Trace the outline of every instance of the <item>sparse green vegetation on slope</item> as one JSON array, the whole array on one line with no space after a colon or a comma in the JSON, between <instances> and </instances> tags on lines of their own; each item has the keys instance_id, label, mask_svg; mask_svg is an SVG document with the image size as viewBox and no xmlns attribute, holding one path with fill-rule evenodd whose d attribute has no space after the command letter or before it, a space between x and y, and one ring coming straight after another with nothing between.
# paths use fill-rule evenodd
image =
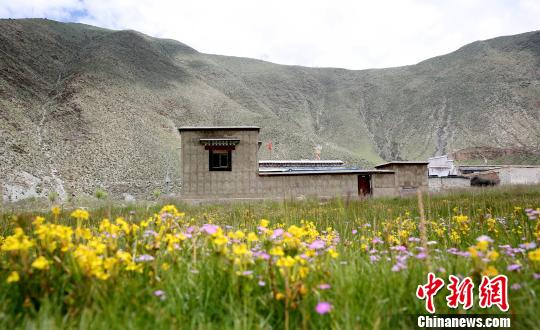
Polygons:
<instances>
[{"instance_id":1,"label":"sparse green vegetation on slope","mask_svg":"<svg viewBox=\"0 0 540 330\"><path fill-rule=\"evenodd\" d=\"M148 195L157 188L165 192L164 179L168 174L177 189L179 180L179 137L175 128L184 125L261 125L262 140L274 140L273 158L313 158L313 146L321 144L324 159L340 158L352 165L368 166L383 160L418 159L476 146L526 149L538 153L540 137L540 64L540 31L471 43L452 53L404 67L355 71L331 68L313 68L279 65L252 59L203 54L177 41L152 38L134 31L114 31L78 24L70 24L38 19L22 20L0 20L0 174L6 183L34 182L37 188L56 191L63 196L84 191L90 195L100 186L114 195L127 190ZM269 158L268 151L261 147L260 159Z\"/></svg>"}]
</instances>

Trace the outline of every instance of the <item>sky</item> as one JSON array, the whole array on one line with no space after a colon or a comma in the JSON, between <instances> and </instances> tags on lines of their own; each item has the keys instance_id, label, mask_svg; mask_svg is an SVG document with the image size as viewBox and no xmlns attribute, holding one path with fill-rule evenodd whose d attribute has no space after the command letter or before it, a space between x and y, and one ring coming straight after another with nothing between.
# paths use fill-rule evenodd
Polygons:
<instances>
[{"instance_id":1,"label":"sky","mask_svg":"<svg viewBox=\"0 0 540 330\"><path fill-rule=\"evenodd\" d=\"M247 57L283 64L319 67L338 67L352 69L380 68L414 64L426 59L451 52L468 43L504 35L516 34L540 29L540 0L381 0L377 1L351 0L266 0L192 0L0 0L0 18L18 18L37 17L69 22L79 22L112 29L133 29L155 37L175 39L205 53Z\"/></svg>"}]
</instances>

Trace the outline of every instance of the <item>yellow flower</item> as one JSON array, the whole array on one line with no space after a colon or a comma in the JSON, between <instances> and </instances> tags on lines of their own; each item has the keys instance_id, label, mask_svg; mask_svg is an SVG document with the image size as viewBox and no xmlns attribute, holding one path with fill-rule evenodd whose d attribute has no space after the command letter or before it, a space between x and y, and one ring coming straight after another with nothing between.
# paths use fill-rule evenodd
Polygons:
<instances>
[{"instance_id":1,"label":"yellow flower","mask_svg":"<svg viewBox=\"0 0 540 330\"><path fill-rule=\"evenodd\" d=\"M295 237L300 238L304 235L304 230L298 226L292 225L286 230Z\"/></svg>"},{"instance_id":2,"label":"yellow flower","mask_svg":"<svg viewBox=\"0 0 540 330\"><path fill-rule=\"evenodd\" d=\"M483 272L482 270L482 275L486 276L491 277L498 275L499 273L495 267L493 266L488 266Z\"/></svg>"},{"instance_id":3,"label":"yellow flower","mask_svg":"<svg viewBox=\"0 0 540 330\"><path fill-rule=\"evenodd\" d=\"M288 257L281 257L276 263L277 266L282 267L289 268L295 265L295 260L290 256L286 256Z\"/></svg>"},{"instance_id":4,"label":"yellow flower","mask_svg":"<svg viewBox=\"0 0 540 330\"><path fill-rule=\"evenodd\" d=\"M34 268L41 270L45 270L49 268L50 263L45 257L41 256L32 262L31 266Z\"/></svg>"},{"instance_id":5,"label":"yellow flower","mask_svg":"<svg viewBox=\"0 0 540 330\"><path fill-rule=\"evenodd\" d=\"M222 245L226 244L228 241L227 237L223 236L220 236L216 237L213 241L215 244L219 246Z\"/></svg>"},{"instance_id":6,"label":"yellow flower","mask_svg":"<svg viewBox=\"0 0 540 330\"><path fill-rule=\"evenodd\" d=\"M174 214L178 213L176 206L172 205L167 205L163 206L159 213L167 213Z\"/></svg>"},{"instance_id":7,"label":"yellow flower","mask_svg":"<svg viewBox=\"0 0 540 330\"><path fill-rule=\"evenodd\" d=\"M266 219L261 219L259 225L260 227L267 228L269 224L269 221Z\"/></svg>"},{"instance_id":8,"label":"yellow flower","mask_svg":"<svg viewBox=\"0 0 540 330\"><path fill-rule=\"evenodd\" d=\"M159 213L162 214L162 213L166 213L170 214L175 217L184 217L185 215L185 213L183 212L179 212L175 206L173 205L165 205L160 211Z\"/></svg>"},{"instance_id":9,"label":"yellow flower","mask_svg":"<svg viewBox=\"0 0 540 330\"><path fill-rule=\"evenodd\" d=\"M243 231L239 230L238 230L233 234L233 238L239 240L243 239L245 235Z\"/></svg>"},{"instance_id":10,"label":"yellow flower","mask_svg":"<svg viewBox=\"0 0 540 330\"><path fill-rule=\"evenodd\" d=\"M306 256L309 257L313 257L317 254L316 253L314 250L308 249L305 253Z\"/></svg>"},{"instance_id":11,"label":"yellow flower","mask_svg":"<svg viewBox=\"0 0 540 330\"><path fill-rule=\"evenodd\" d=\"M285 297L286 296L282 293L279 292L275 294L275 299L278 300L283 300Z\"/></svg>"},{"instance_id":12,"label":"yellow flower","mask_svg":"<svg viewBox=\"0 0 540 330\"><path fill-rule=\"evenodd\" d=\"M452 230L450 234L450 240L454 243L459 243L461 241L461 237L460 237L459 233L454 230Z\"/></svg>"},{"instance_id":13,"label":"yellow flower","mask_svg":"<svg viewBox=\"0 0 540 330\"><path fill-rule=\"evenodd\" d=\"M490 242L486 240L479 240L476 246L480 251L486 251L488 249Z\"/></svg>"},{"instance_id":14,"label":"yellow flower","mask_svg":"<svg viewBox=\"0 0 540 330\"><path fill-rule=\"evenodd\" d=\"M131 271L141 273L143 272L143 265L142 263L138 263L130 262L126 267L127 272L128 271Z\"/></svg>"},{"instance_id":15,"label":"yellow flower","mask_svg":"<svg viewBox=\"0 0 540 330\"><path fill-rule=\"evenodd\" d=\"M329 249L328 252L329 255L333 258L337 258L339 255L340 254L333 249Z\"/></svg>"},{"instance_id":16,"label":"yellow flower","mask_svg":"<svg viewBox=\"0 0 540 330\"><path fill-rule=\"evenodd\" d=\"M76 228L75 230L75 234L76 238L83 238L87 240L91 238L92 236L91 230L88 228Z\"/></svg>"},{"instance_id":17,"label":"yellow flower","mask_svg":"<svg viewBox=\"0 0 540 330\"><path fill-rule=\"evenodd\" d=\"M163 271L167 271L170 267L171 266L167 263L163 263L161 266L161 268Z\"/></svg>"},{"instance_id":18,"label":"yellow flower","mask_svg":"<svg viewBox=\"0 0 540 330\"><path fill-rule=\"evenodd\" d=\"M249 242L253 242L258 241L258 237L257 236L254 232L250 232L247 236L247 241Z\"/></svg>"},{"instance_id":19,"label":"yellow flower","mask_svg":"<svg viewBox=\"0 0 540 330\"><path fill-rule=\"evenodd\" d=\"M498 233L498 231L495 227L496 223L496 220L492 218L490 218L487 220L488 232L492 232L496 234Z\"/></svg>"},{"instance_id":20,"label":"yellow flower","mask_svg":"<svg viewBox=\"0 0 540 330\"><path fill-rule=\"evenodd\" d=\"M35 245L34 241L29 239L29 237L25 235L22 228L16 227L13 235L6 237L2 243L1 250L4 251L26 251Z\"/></svg>"},{"instance_id":21,"label":"yellow flower","mask_svg":"<svg viewBox=\"0 0 540 330\"><path fill-rule=\"evenodd\" d=\"M388 235L387 239L390 244L394 244L395 245L400 243L399 239L398 239L393 235Z\"/></svg>"},{"instance_id":22,"label":"yellow flower","mask_svg":"<svg viewBox=\"0 0 540 330\"><path fill-rule=\"evenodd\" d=\"M306 277L309 272L309 268L307 267L300 267L299 272L299 277L303 279L304 278Z\"/></svg>"},{"instance_id":23,"label":"yellow flower","mask_svg":"<svg viewBox=\"0 0 540 330\"><path fill-rule=\"evenodd\" d=\"M409 237L409 232L406 230L400 230L398 233L399 237L405 240Z\"/></svg>"},{"instance_id":24,"label":"yellow flower","mask_svg":"<svg viewBox=\"0 0 540 330\"><path fill-rule=\"evenodd\" d=\"M12 272L11 272L6 281L7 283L11 283L18 282L20 280L20 276L19 276L18 272L14 271Z\"/></svg>"},{"instance_id":25,"label":"yellow flower","mask_svg":"<svg viewBox=\"0 0 540 330\"><path fill-rule=\"evenodd\" d=\"M88 220L89 218L89 212L85 210L81 209L77 209L71 213L71 217L72 217L78 220Z\"/></svg>"},{"instance_id":26,"label":"yellow flower","mask_svg":"<svg viewBox=\"0 0 540 330\"><path fill-rule=\"evenodd\" d=\"M39 217L38 215L32 223L35 227L39 226L45 222L45 218L40 216Z\"/></svg>"},{"instance_id":27,"label":"yellow flower","mask_svg":"<svg viewBox=\"0 0 540 330\"><path fill-rule=\"evenodd\" d=\"M499 255L500 254L496 251L490 251L487 255L488 258L492 261L496 261L498 259Z\"/></svg>"},{"instance_id":28,"label":"yellow flower","mask_svg":"<svg viewBox=\"0 0 540 330\"><path fill-rule=\"evenodd\" d=\"M247 244L235 244L234 246L233 244L232 250L233 254L238 255L242 255L249 254L249 251L246 245Z\"/></svg>"},{"instance_id":29,"label":"yellow flower","mask_svg":"<svg viewBox=\"0 0 540 330\"><path fill-rule=\"evenodd\" d=\"M470 247L469 246L468 251L470 254L472 258L476 258L478 255L478 253L475 247Z\"/></svg>"},{"instance_id":30,"label":"yellow flower","mask_svg":"<svg viewBox=\"0 0 540 330\"><path fill-rule=\"evenodd\" d=\"M103 268L106 270L110 270L114 268L117 263L118 265L119 260L115 257L108 257L110 258L106 258L103 263Z\"/></svg>"},{"instance_id":31,"label":"yellow flower","mask_svg":"<svg viewBox=\"0 0 540 330\"><path fill-rule=\"evenodd\" d=\"M58 217L60 215L61 211L60 207L56 205L51 208L51 213L56 217Z\"/></svg>"},{"instance_id":32,"label":"yellow flower","mask_svg":"<svg viewBox=\"0 0 540 330\"><path fill-rule=\"evenodd\" d=\"M270 255L279 256L284 256L284 252L282 248L279 246L275 247L273 247L269 252Z\"/></svg>"},{"instance_id":33,"label":"yellow flower","mask_svg":"<svg viewBox=\"0 0 540 330\"><path fill-rule=\"evenodd\" d=\"M533 251L528 252L528 256L531 261L539 262L540 260L540 248L537 249Z\"/></svg>"}]
</instances>

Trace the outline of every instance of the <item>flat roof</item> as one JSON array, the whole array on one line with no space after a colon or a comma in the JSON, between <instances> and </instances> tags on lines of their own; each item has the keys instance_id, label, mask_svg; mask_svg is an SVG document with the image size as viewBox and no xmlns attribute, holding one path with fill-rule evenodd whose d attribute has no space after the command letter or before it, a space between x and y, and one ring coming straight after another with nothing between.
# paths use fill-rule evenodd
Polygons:
<instances>
[{"instance_id":1,"label":"flat roof","mask_svg":"<svg viewBox=\"0 0 540 330\"><path fill-rule=\"evenodd\" d=\"M512 167L519 168L536 168L540 167L540 165L458 165L457 167L460 169L473 169L477 168L488 169L512 168Z\"/></svg>"},{"instance_id":2,"label":"flat roof","mask_svg":"<svg viewBox=\"0 0 540 330\"><path fill-rule=\"evenodd\" d=\"M185 127L180 127L179 126L178 131L182 132L183 131L208 131L217 130L215 131L222 130L232 130L239 131L246 130L250 131L254 130L259 131L261 127L255 126L183 126Z\"/></svg>"},{"instance_id":3,"label":"flat roof","mask_svg":"<svg viewBox=\"0 0 540 330\"><path fill-rule=\"evenodd\" d=\"M392 161L390 162L389 162L381 164L375 166L375 168L385 167L393 165L426 165L430 163L426 161Z\"/></svg>"},{"instance_id":4,"label":"flat roof","mask_svg":"<svg viewBox=\"0 0 540 330\"><path fill-rule=\"evenodd\" d=\"M325 167L334 168L343 168L344 162L340 160L259 160L259 167L274 168L310 168L308 167L321 168Z\"/></svg>"},{"instance_id":5,"label":"flat roof","mask_svg":"<svg viewBox=\"0 0 540 330\"><path fill-rule=\"evenodd\" d=\"M259 163L283 164L285 163L298 164L316 164L320 163L327 164L343 164L344 162L340 160L259 160Z\"/></svg>"},{"instance_id":6,"label":"flat roof","mask_svg":"<svg viewBox=\"0 0 540 330\"><path fill-rule=\"evenodd\" d=\"M395 171L379 170L370 170L348 169L338 169L334 170L300 170L278 171L268 171L262 170L264 171L259 170L258 174L261 176L291 175L322 175L345 174L372 174L376 173L385 174L393 174Z\"/></svg>"}]
</instances>

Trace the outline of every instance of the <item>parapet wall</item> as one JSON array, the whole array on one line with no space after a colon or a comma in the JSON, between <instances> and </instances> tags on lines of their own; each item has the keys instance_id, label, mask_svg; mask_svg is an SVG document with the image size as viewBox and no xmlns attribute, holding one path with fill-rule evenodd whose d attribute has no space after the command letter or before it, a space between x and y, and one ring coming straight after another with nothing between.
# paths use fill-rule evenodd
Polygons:
<instances>
[{"instance_id":1,"label":"parapet wall","mask_svg":"<svg viewBox=\"0 0 540 330\"><path fill-rule=\"evenodd\" d=\"M429 187L429 191L434 192L439 192L456 189L461 189L470 187L470 179L465 177L461 177L455 176L457 177L431 177L428 179Z\"/></svg>"},{"instance_id":2,"label":"parapet wall","mask_svg":"<svg viewBox=\"0 0 540 330\"><path fill-rule=\"evenodd\" d=\"M258 176L257 185L257 195L261 197L278 198L290 198L315 196L319 197L358 196L358 175L350 174L316 174L314 175L262 175Z\"/></svg>"}]
</instances>

